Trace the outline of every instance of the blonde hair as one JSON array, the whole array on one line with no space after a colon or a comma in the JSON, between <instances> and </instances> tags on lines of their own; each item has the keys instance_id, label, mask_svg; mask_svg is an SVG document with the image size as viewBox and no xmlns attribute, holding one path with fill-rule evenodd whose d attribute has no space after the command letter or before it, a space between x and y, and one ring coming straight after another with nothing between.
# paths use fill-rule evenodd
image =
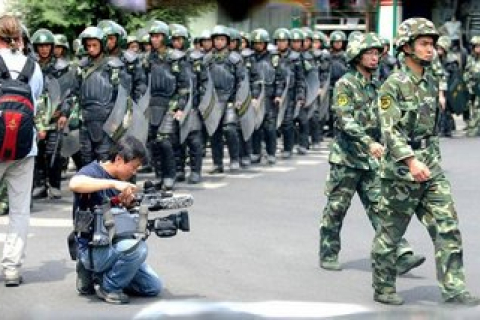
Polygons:
<instances>
[{"instance_id":1,"label":"blonde hair","mask_svg":"<svg viewBox=\"0 0 480 320\"><path fill-rule=\"evenodd\" d=\"M4 15L0 17L0 39L8 44L12 50L18 50L21 44L22 30L20 22L17 18L11 15Z\"/></svg>"}]
</instances>

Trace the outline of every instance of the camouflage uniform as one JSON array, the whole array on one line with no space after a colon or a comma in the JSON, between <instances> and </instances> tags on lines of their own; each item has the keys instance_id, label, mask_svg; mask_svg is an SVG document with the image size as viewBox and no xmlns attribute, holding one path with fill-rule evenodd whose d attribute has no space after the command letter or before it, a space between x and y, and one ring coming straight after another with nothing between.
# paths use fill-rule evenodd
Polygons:
<instances>
[{"instance_id":1,"label":"camouflage uniform","mask_svg":"<svg viewBox=\"0 0 480 320\"><path fill-rule=\"evenodd\" d=\"M381 194L378 217L381 221L381 225L373 241L372 256L374 300L388 304L403 304L403 299L396 294L396 272L395 267L398 246L406 230L411 218L415 214L426 227L434 244L437 270L437 277L443 298L446 302L468 304L479 304L480 300L470 295L466 290L461 236L458 227L458 219L453 203L450 185L440 165L439 139L436 135L436 124L438 116L438 82L427 67L421 77L413 73L405 64L400 70L392 74L379 90L379 116L383 138L386 144L386 152L380 167L381 177ZM423 35L430 36L435 40L439 37L433 24L425 18L413 18L405 21L400 25L397 43L399 50L407 43ZM425 164L431 172L429 180L422 182L416 182L404 161L413 157ZM419 65L424 62L413 53L410 59Z\"/></svg>"},{"instance_id":2,"label":"camouflage uniform","mask_svg":"<svg viewBox=\"0 0 480 320\"><path fill-rule=\"evenodd\" d=\"M470 94L470 122L468 123L467 136L478 136L480 133L480 56L475 55L472 51L472 55L468 57L467 66L466 64L464 75L464 80L466 84ZM480 45L480 36L475 36L471 39L471 43L473 47Z\"/></svg>"},{"instance_id":3,"label":"camouflage uniform","mask_svg":"<svg viewBox=\"0 0 480 320\"><path fill-rule=\"evenodd\" d=\"M358 192L360 198L374 229L378 230L379 222L377 218L380 180L378 173L378 161L370 154L369 149L371 144L380 140L380 129L377 117L378 110L375 105L377 91L379 84L376 79L369 80L354 68L341 78L336 84L334 91L333 110L336 116L335 128L337 133L331 146L329 160L331 167L326 186L326 193L328 201L323 213L320 230L320 260L323 268L336 270L340 268L337 262L339 252L341 247L340 240L340 233L343 221L355 192ZM351 63L366 50L373 48L381 49L381 45L377 36L371 34L352 40L347 47L347 54ZM398 256L413 253L406 240L399 249ZM408 258L405 256L405 264Z\"/></svg>"}]
</instances>

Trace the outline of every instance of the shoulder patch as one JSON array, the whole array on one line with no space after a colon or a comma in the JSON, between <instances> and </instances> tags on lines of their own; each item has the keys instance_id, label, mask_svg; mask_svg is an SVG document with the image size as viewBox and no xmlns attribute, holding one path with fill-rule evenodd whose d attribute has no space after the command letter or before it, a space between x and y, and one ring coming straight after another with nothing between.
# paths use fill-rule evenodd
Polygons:
<instances>
[{"instance_id":1,"label":"shoulder patch","mask_svg":"<svg viewBox=\"0 0 480 320\"><path fill-rule=\"evenodd\" d=\"M337 105L342 107L348 105L350 99L349 98L347 94L341 93L343 94L339 94L337 98Z\"/></svg>"},{"instance_id":2,"label":"shoulder patch","mask_svg":"<svg viewBox=\"0 0 480 320\"><path fill-rule=\"evenodd\" d=\"M389 109L392 103L392 97L388 95L384 95L380 97L380 107L382 110L386 110Z\"/></svg>"}]
</instances>

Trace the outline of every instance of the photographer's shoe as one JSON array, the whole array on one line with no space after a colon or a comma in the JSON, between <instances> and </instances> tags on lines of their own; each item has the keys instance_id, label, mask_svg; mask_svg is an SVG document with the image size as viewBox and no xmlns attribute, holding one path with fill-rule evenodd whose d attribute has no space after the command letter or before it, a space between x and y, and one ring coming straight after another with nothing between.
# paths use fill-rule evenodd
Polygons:
<instances>
[{"instance_id":1,"label":"photographer's shoe","mask_svg":"<svg viewBox=\"0 0 480 320\"><path fill-rule=\"evenodd\" d=\"M106 292L99 284L95 284L95 292L97 296L98 297L108 303L115 304L125 304L129 303L129 296L122 292Z\"/></svg>"},{"instance_id":2,"label":"photographer's shoe","mask_svg":"<svg viewBox=\"0 0 480 320\"><path fill-rule=\"evenodd\" d=\"M381 293L375 292L374 295L374 301L376 301L380 303L391 305L402 305L404 302L403 298L396 293Z\"/></svg>"},{"instance_id":3,"label":"photographer's shoe","mask_svg":"<svg viewBox=\"0 0 480 320\"><path fill-rule=\"evenodd\" d=\"M466 305L473 306L480 305L480 298L477 297L472 295L467 291L448 299L443 302L447 304Z\"/></svg>"},{"instance_id":4,"label":"photographer's shoe","mask_svg":"<svg viewBox=\"0 0 480 320\"><path fill-rule=\"evenodd\" d=\"M85 268L81 262L77 260L76 270L77 274L76 283L76 288L80 295L91 295L95 293L93 277L93 273Z\"/></svg>"},{"instance_id":5,"label":"photographer's shoe","mask_svg":"<svg viewBox=\"0 0 480 320\"><path fill-rule=\"evenodd\" d=\"M425 256L420 255L416 255L409 253L410 254L405 254L399 257L397 261L397 267L396 265L398 275L403 275L407 273L411 270L419 266L424 263L426 259Z\"/></svg>"}]
</instances>

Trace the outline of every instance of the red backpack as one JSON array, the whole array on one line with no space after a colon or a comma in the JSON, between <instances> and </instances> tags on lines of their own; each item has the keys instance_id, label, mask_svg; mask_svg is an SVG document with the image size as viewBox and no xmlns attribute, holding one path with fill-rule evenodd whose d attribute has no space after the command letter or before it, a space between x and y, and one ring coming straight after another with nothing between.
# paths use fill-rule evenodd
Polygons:
<instances>
[{"instance_id":1,"label":"red backpack","mask_svg":"<svg viewBox=\"0 0 480 320\"><path fill-rule=\"evenodd\" d=\"M29 57L17 79L12 79L9 71L2 57L0 55L0 162L23 159L29 154L32 148L34 136L34 129L35 125L34 120L35 115L32 91L29 82L35 70L35 62Z\"/></svg>"}]
</instances>

